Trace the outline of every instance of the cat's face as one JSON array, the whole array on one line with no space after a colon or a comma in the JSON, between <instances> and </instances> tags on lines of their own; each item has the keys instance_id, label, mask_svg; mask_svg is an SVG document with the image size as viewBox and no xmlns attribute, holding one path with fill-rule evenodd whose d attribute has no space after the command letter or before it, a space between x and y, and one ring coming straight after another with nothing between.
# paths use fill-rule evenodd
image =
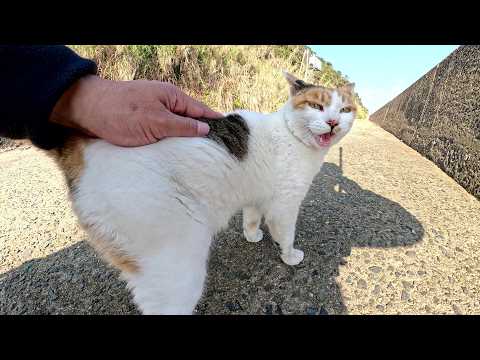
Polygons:
<instances>
[{"instance_id":1,"label":"cat's face","mask_svg":"<svg viewBox=\"0 0 480 360\"><path fill-rule=\"evenodd\" d=\"M339 88L328 88L306 83L296 78L292 74L285 73L285 76L290 85L290 92L292 108L292 120L291 125L296 135L306 144L318 148L326 148L338 142L351 128L356 115L356 106L354 102L354 94L353 90L354 84L348 84Z\"/></svg>"}]
</instances>

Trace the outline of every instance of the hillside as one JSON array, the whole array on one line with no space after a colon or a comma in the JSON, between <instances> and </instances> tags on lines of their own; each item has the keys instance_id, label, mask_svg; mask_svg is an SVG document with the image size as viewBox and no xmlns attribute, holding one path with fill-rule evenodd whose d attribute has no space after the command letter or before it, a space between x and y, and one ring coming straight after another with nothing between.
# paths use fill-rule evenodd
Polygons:
<instances>
[{"instance_id":1,"label":"hillside","mask_svg":"<svg viewBox=\"0 0 480 360\"><path fill-rule=\"evenodd\" d=\"M111 79L129 80L142 78L169 81L181 87L184 91L219 111L230 111L236 108L243 108L264 112L273 111L286 101L288 94L287 85L282 76L281 70L285 69L308 81L329 86L337 86L347 82L346 77L334 69L332 65L323 59L317 58L309 48L297 45L235 46L190 46L186 45L172 46L142 45L110 46L70 46L79 54L97 61L102 76ZM357 95L359 109L358 118L367 118L367 112ZM314 68L310 63L322 63L321 69Z\"/></svg>"}]
</instances>

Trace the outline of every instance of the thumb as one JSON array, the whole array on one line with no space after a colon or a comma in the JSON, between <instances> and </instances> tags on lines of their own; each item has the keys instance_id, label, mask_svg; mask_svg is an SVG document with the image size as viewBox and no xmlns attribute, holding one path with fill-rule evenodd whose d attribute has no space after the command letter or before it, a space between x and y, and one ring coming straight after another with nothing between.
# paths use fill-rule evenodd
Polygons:
<instances>
[{"instance_id":1,"label":"thumb","mask_svg":"<svg viewBox=\"0 0 480 360\"><path fill-rule=\"evenodd\" d=\"M187 117L180 116L172 113L168 113L166 117L166 121L164 122L162 131L166 137L189 137L204 136L208 134L210 129L208 124L191 118Z\"/></svg>"}]
</instances>

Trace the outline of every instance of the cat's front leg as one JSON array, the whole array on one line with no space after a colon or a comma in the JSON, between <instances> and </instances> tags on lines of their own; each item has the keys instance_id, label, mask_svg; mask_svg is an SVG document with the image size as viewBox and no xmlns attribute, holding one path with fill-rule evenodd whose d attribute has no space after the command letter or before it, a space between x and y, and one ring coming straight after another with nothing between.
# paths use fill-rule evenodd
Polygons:
<instances>
[{"instance_id":1,"label":"cat's front leg","mask_svg":"<svg viewBox=\"0 0 480 360\"><path fill-rule=\"evenodd\" d=\"M298 210L289 209L291 211L285 211L269 214L266 220L266 222L273 240L278 243L281 249L281 254L280 256L283 262L289 265L297 265L303 260L304 254L302 250L296 249L293 247L295 236L295 229L298 211Z\"/></svg>"},{"instance_id":2,"label":"cat's front leg","mask_svg":"<svg viewBox=\"0 0 480 360\"><path fill-rule=\"evenodd\" d=\"M243 230L245 238L250 242L257 242L263 239L263 231L259 227L261 223L262 218L262 214L257 208L253 206L243 208Z\"/></svg>"}]
</instances>

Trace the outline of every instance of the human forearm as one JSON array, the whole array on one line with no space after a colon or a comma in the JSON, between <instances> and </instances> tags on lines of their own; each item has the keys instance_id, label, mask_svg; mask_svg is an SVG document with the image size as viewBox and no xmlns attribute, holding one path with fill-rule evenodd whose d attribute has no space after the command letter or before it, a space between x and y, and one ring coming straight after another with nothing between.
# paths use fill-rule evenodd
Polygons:
<instances>
[{"instance_id":1,"label":"human forearm","mask_svg":"<svg viewBox=\"0 0 480 360\"><path fill-rule=\"evenodd\" d=\"M59 145L63 140L64 128L49 121L50 115L55 105L64 92L78 79L88 74L95 74L97 69L93 61L82 58L65 46L0 46L0 136L19 139L28 138L36 145L45 149L49 149Z\"/></svg>"}]
</instances>

